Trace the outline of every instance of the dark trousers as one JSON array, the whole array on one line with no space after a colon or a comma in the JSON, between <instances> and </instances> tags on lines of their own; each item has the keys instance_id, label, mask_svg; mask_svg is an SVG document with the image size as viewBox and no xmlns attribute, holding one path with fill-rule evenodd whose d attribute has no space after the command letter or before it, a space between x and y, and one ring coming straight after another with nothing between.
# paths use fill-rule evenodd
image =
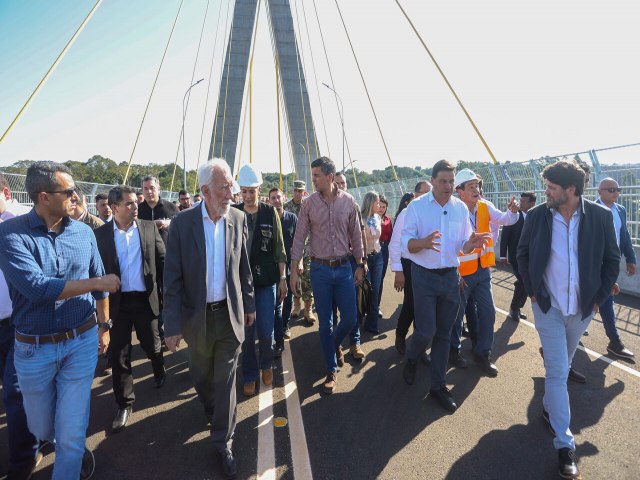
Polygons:
<instances>
[{"instance_id":1,"label":"dark trousers","mask_svg":"<svg viewBox=\"0 0 640 480\"><path fill-rule=\"evenodd\" d=\"M509 261L512 267L513 272L517 280L514 283L514 292L510 307L511 310L519 310L523 308L525 304L527 299L527 295L522 278L520 274L517 266L517 262L515 258L511 258Z\"/></svg>"},{"instance_id":2,"label":"dark trousers","mask_svg":"<svg viewBox=\"0 0 640 480\"><path fill-rule=\"evenodd\" d=\"M14 363L14 341L15 329L6 318L5 323L0 328L0 375L2 379L3 391L3 397L7 418L7 424L9 444L9 474L16 474L29 467L34 460L38 444L35 438L28 429L26 415L23 404L22 394L18 385L18 381Z\"/></svg>"},{"instance_id":3,"label":"dark trousers","mask_svg":"<svg viewBox=\"0 0 640 480\"><path fill-rule=\"evenodd\" d=\"M379 291L378 300L378 309L381 302L384 284L384 279L387 271L389 259L389 242L380 242L381 246L381 250L383 262L382 269L382 274Z\"/></svg>"},{"instance_id":4,"label":"dark trousers","mask_svg":"<svg viewBox=\"0 0 640 480\"><path fill-rule=\"evenodd\" d=\"M293 298L293 293L290 286L290 276L288 273L287 278L287 294L283 301L279 301L280 299L276 299L275 315L274 320L274 338L276 342L282 342L284 339L284 332L288 327L292 308Z\"/></svg>"},{"instance_id":5,"label":"dark trousers","mask_svg":"<svg viewBox=\"0 0 640 480\"><path fill-rule=\"evenodd\" d=\"M413 295L411 266L412 264L411 260L403 258L401 260L405 282L403 292L403 302L397 323L396 335L402 338L406 338L410 327L414 320L414 299Z\"/></svg>"},{"instance_id":6,"label":"dark trousers","mask_svg":"<svg viewBox=\"0 0 640 480\"><path fill-rule=\"evenodd\" d=\"M188 344L190 373L198 396L204 407L205 413L211 420L211 435L215 450L222 453L227 448L231 449L236 422L236 370L241 349L241 345L236 336L231 324L227 307L213 312L207 309L206 316L206 333L202 331L187 335L185 339Z\"/></svg>"},{"instance_id":7,"label":"dark trousers","mask_svg":"<svg viewBox=\"0 0 640 480\"><path fill-rule=\"evenodd\" d=\"M135 327L136 334L140 344L148 359L151 360L154 376L161 376L164 372L164 362L158 328L158 322L149 305L147 292L127 292L121 294L121 298L119 310L113 320L114 324L110 334L110 345L111 351L113 388L117 405L123 409L131 406L135 399L131 362L131 337L132 327Z\"/></svg>"}]
</instances>

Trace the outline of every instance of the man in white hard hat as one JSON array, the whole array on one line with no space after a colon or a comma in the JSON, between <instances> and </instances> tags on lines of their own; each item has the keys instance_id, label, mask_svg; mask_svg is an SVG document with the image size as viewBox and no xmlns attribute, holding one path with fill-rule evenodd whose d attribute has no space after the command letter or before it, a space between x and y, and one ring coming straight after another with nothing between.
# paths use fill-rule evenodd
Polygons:
<instances>
[{"instance_id":1,"label":"man in white hard hat","mask_svg":"<svg viewBox=\"0 0 640 480\"><path fill-rule=\"evenodd\" d=\"M245 330L245 339L242 346L242 368L244 380L243 393L247 396L255 396L260 370L263 383L268 386L273 382L272 364L273 360L274 322L275 304L283 301L287 294L286 255L280 218L273 206L259 202L260 187L262 183L262 175L250 164L242 167L239 172L237 181L240 186L243 202L232 206L244 212L246 216L248 229L247 243L254 286L256 310L256 322ZM255 342L256 334L259 342L259 359L256 355Z\"/></svg>"},{"instance_id":2,"label":"man in white hard hat","mask_svg":"<svg viewBox=\"0 0 640 480\"><path fill-rule=\"evenodd\" d=\"M496 377L499 369L491 361L491 350L493 342L495 317L495 308L492 293L490 267L495 266L494 242L492 238L486 247L466 254L461 253L459 271L463 288L462 305L458 312L458 317L451 336L450 362L459 367L466 368L466 361L460 353L461 343L462 324L466 303L470 296L474 297L478 312L478 324L469 326L475 359L488 376ZM463 169L456 173L454 182L457 193L468 209L470 222L475 233L491 233L491 224L502 225L511 225L517 222L519 205L513 196L509 203L507 212L498 211L491 203L480 198L479 181L476 174L471 169Z\"/></svg>"}]
</instances>

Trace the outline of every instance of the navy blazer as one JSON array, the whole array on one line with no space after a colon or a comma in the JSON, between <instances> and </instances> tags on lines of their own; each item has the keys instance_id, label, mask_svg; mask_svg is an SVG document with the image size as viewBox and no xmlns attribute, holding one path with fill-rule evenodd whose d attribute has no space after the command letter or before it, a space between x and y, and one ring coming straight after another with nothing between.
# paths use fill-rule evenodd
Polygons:
<instances>
[{"instance_id":1,"label":"navy blazer","mask_svg":"<svg viewBox=\"0 0 640 480\"><path fill-rule=\"evenodd\" d=\"M620 239L620 250L622 255L624 255L627 264L636 264L636 256L634 251L626 221L626 209L620 204L614 203L618 210L621 220ZM599 197L596 202L606 207Z\"/></svg>"},{"instance_id":2,"label":"navy blazer","mask_svg":"<svg viewBox=\"0 0 640 480\"><path fill-rule=\"evenodd\" d=\"M578 255L580 306L583 319L592 314L595 305L601 305L611 293L612 288L619 274L620 254L616 240L612 213L609 209L582 197L580 207L580 220L578 238ZM551 306L551 297L543 281L543 276L550 258L553 216L551 209L545 203L532 208L527 214L517 251L517 264L528 296L535 296L542 311L546 313Z\"/></svg>"}]
</instances>

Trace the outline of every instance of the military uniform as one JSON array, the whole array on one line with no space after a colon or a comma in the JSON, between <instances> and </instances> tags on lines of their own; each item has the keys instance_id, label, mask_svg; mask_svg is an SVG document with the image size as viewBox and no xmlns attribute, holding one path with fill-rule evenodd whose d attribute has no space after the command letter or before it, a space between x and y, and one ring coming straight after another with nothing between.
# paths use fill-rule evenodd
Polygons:
<instances>
[{"instance_id":1,"label":"military uniform","mask_svg":"<svg viewBox=\"0 0 640 480\"><path fill-rule=\"evenodd\" d=\"M306 302L311 301L313 297L312 292L310 278L310 245L308 240L306 241L303 256L303 273L301 277L301 298ZM291 212L298 216L303 203L297 204L292 199L283 205L284 210Z\"/></svg>"}]
</instances>

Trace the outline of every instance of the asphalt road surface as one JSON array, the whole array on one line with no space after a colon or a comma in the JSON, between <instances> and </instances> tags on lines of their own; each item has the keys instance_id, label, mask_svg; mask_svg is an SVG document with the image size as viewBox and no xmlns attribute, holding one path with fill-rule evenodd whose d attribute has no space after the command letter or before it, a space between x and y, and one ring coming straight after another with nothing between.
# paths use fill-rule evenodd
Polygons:
<instances>
[{"instance_id":1,"label":"asphalt road surface","mask_svg":"<svg viewBox=\"0 0 640 480\"><path fill-rule=\"evenodd\" d=\"M506 270L495 270L494 293L497 309L493 357L500 372L497 378L487 378L471 360L469 340L463 342L463 352L470 361L469 369L450 369L447 379L460 409L453 415L448 414L427 395L429 387L428 367L419 364L415 385L407 386L402 379L403 358L394 349L394 331L402 297L392 289L392 272L387 273L379 335L363 334L364 361L358 362L349 357L339 373L337 391L329 397L320 392L325 374L316 326L296 322L283 359L276 361L274 388L261 387L260 395L247 399L242 396L240 371L238 377L238 419L234 447L239 463L239 478L330 479L557 479L557 455L552 444L552 437L541 418L544 372L530 306L524 308L529 320L517 323L505 317L512 294L513 276ZM163 389L155 390L150 365L136 345L134 370L136 401L131 421L124 431L113 436L108 432L116 409L109 377L95 376L87 443L96 455L95 479L213 479L222 478L209 442L206 420L189 378L186 348L167 356L168 380ZM576 439L580 467L585 479L640 479L640 373L636 363L613 362L606 354L607 337L597 316L574 359L574 367L587 376L587 384L569 383L572 415L571 427ZM624 344L640 355L640 299L620 296L616 306L617 322ZM7 433L5 411L0 409L0 473L7 469ZM49 448L33 479L50 478L54 454Z\"/></svg>"}]
</instances>

